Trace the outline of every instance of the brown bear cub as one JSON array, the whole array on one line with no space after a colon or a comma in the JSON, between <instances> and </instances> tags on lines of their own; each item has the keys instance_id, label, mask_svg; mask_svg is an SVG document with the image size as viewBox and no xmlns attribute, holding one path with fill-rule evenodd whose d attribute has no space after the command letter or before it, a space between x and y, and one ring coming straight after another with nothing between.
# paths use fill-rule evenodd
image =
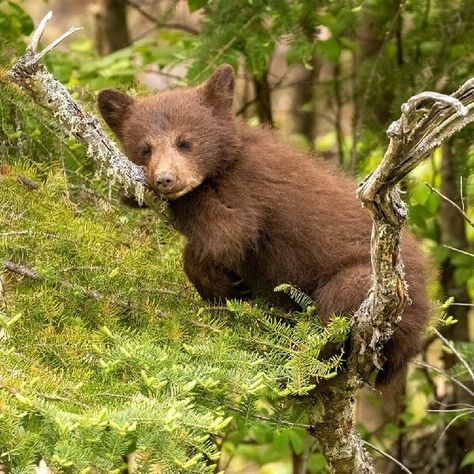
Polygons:
<instances>
[{"instance_id":1,"label":"brown bear cub","mask_svg":"<svg viewBox=\"0 0 474 474\"><path fill-rule=\"evenodd\" d=\"M355 185L353 181L321 160L311 158L281 141L275 132L262 128L252 128L234 118L232 110L234 86L234 75L231 66L223 66L202 86L169 91L145 98L134 98L115 90L104 90L98 96L100 113L122 142L126 154L134 163L145 166L150 185L168 201L175 226L187 239L184 255L184 270L201 296L207 300L260 297L272 304L287 308L292 303L283 295L273 291L280 283L290 283L312 296L318 314L325 320L335 313L349 314L357 309L366 295L371 283L370 243L371 219L355 196ZM387 360L378 378L380 383L388 382L403 370L420 347L429 314L429 305L426 292L426 262L413 236L404 231L402 249L411 300L394 335L385 348Z\"/></svg>"}]
</instances>

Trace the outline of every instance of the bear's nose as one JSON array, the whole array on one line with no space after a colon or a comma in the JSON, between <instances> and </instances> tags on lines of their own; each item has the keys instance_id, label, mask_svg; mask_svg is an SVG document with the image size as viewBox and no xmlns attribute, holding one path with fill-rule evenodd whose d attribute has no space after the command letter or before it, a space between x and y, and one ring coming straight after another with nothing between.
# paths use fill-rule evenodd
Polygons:
<instances>
[{"instance_id":1,"label":"bear's nose","mask_svg":"<svg viewBox=\"0 0 474 474\"><path fill-rule=\"evenodd\" d=\"M176 178L175 174L170 171L163 171L161 172L155 176L155 184L159 191L160 190L166 190L170 188L174 185L176 181Z\"/></svg>"}]
</instances>

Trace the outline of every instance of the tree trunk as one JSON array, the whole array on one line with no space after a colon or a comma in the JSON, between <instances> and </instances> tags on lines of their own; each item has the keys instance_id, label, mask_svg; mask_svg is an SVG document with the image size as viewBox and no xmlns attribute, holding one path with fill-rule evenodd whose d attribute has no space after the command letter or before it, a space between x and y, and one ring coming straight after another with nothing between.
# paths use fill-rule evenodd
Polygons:
<instances>
[{"instance_id":1,"label":"tree trunk","mask_svg":"<svg viewBox=\"0 0 474 474\"><path fill-rule=\"evenodd\" d=\"M100 5L97 14L97 26L96 37L98 50L101 55L105 55L123 48L129 45L130 41L127 24L126 5L126 0L100 0Z\"/></svg>"},{"instance_id":2,"label":"tree trunk","mask_svg":"<svg viewBox=\"0 0 474 474\"><path fill-rule=\"evenodd\" d=\"M273 119L271 99L271 92L270 87L268 81L268 75L266 71L261 78L254 77L254 83L256 96L257 100L256 105L258 116L262 124L267 124L273 126L274 124Z\"/></svg>"},{"instance_id":3,"label":"tree trunk","mask_svg":"<svg viewBox=\"0 0 474 474\"><path fill-rule=\"evenodd\" d=\"M317 106L315 94L321 66L320 62L315 55L312 61L312 68L308 70L301 66L296 78L298 85L294 88L293 105L294 110L292 131L306 137L311 148L314 149L315 141L317 134L317 117L316 110Z\"/></svg>"}]
</instances>

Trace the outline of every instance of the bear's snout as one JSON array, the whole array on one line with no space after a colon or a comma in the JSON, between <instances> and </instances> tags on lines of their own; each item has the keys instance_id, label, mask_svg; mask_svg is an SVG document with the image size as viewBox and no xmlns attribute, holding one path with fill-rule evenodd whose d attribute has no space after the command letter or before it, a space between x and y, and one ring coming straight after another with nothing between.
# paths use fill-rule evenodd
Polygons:
<instances>
[{"instance_id":1,"label":"bear's snout","mask_svg":"<svg viewBox=\"0 0 474 474\"><path fill-rule=\"evenodd\" d=\"M154 182L156 189L160 192L166 192L172 189L176 183L176 176L173 172L169 171L160 171L154 178Z\"/></svg>"}]
</instances>

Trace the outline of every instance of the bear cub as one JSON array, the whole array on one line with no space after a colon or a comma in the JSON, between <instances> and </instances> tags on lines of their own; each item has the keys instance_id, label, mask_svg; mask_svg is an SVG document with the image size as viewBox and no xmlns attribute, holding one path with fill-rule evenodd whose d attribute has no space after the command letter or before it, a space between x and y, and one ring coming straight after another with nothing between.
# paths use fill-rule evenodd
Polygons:
<instances>
[{"instance_id":1,"label":"bear cub","mask_svg":"<svg viewBox=\"0 0 474 474\"><path fill-rule=\"evenodd\" d=\"M272 304L287 308L291 306L289 298L272 290L281 283L291 283L312 297L318 314L324 320L336 313L351 314L357 309L366 295L371 283L370 241L371 219L355 196L355 183L341 172L319 159L312 158L282 142L274 131L263 128L252 128L234 118L233 111L234 75L231 66L223 65L201 86L168 91L145 98L134 98L115 90L101 90L98 99L99 109L106 122L119 138L129 159L145 168L150 185L168 202L174 225L187 239L184 255L184 270L202 298L213 301L228 298L262 298ZM402 238L402 251L411 301L404 311L401 322L385 348L386 363L378 376L378 383L388 383L397 375L403 374L408 362L419 350L429 315L429 304L426 292L427 265L414 237L405 231Z\"/></svg>"}]
</instances>

